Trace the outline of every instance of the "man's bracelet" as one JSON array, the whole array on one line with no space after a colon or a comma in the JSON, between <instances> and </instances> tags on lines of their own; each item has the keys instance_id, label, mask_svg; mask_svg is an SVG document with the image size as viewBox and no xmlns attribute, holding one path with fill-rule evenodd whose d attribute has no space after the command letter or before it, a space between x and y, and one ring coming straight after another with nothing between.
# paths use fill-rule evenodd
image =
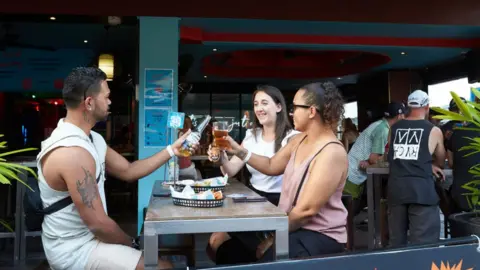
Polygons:
<instances>
[{"instance_id":1,"label":"man's bracelet","mask_svg":"<svg viewBox=\"0 0 480 270\"><path fill-rule=\"evenodd\" d=\"M174 157L175 155L171 146L172 145L168 145L166 148L167 152L169 153L170 157Z\"/></svg>"}]
</instances>

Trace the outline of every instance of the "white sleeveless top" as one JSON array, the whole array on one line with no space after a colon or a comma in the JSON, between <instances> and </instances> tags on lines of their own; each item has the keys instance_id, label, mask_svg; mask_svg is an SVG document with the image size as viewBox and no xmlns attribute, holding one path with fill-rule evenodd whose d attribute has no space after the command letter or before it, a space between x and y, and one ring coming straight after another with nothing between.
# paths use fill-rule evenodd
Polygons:
<instances>
[{"instance_id":1,"label":"white sleeveless top","mask_svg":"<svg viewBox=\"0 0 480 270\"><path fill-rule=\"evenodd\" d=\"M72 204L54 213L45 216L42 226L42 241L46 256L52 269L84 269L87 260L91 251L95 246L97 242L95 238L81 218L74 204ZM98 188L105 212L107 212L104 187L105 179L105 161L107 146L105 141L102 136L95 132L90 131L93 141L86 135L82 129L70 123L65 123L62 118L58 123L57 127L49 138L42 142L41 151L37 157L37 162L39 182L39 187L43 206L46 207L66 197L70 196L68 192L54 190L46 182L41 169L41 159L52 150L58 147L71 147L75 146L84 148L91 154L95 161L96 167L96 179L99 179Z\"/></svg>"},{"instance_id":2,"label":"white sleeveless top","mask_svg":"<svg viewBox=\"0 0 480 270\"><path fill-rule=\"evenodd\" d=\"M253 129L247 130L245 137L242 143L243 147L255 154L268 157L270 158L274 156L275 152L275 141L269 142L265 142L262 137L262 128L257 128L254 136ZM283 175L275 176L269 176L262 173L247 164L247 168L251 174L250 182L255 189L268 193L280 193L281 191ZM301 132L294 130L290 130L282 141L281 146L284 147L288 143L288 139L293 136Z\"/></svg>"}]
</instances>

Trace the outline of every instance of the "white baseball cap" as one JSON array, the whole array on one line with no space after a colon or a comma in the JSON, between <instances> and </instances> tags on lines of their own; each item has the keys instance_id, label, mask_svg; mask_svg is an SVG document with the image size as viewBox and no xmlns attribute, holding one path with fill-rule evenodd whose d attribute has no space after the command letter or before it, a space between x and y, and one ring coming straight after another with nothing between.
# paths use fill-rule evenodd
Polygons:
<instances>
[{"instance_id":1,"label":"white baseball cap","mask_svg":"<svg viewBox=\"0 0 480 270\"><path fill-rule=\"evenodd\" d=\"M408 97L408 106L414 108L421 108L426 106L429 105L429 97L427 93L421 90L415 90L415 91L411 93Z\"/></svg>"}]
</instances>

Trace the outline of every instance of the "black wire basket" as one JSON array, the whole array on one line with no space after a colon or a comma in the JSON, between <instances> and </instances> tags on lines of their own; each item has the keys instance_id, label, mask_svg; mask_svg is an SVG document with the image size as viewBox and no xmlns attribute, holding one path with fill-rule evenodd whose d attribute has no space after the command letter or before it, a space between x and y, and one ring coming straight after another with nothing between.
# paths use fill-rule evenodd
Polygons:
<instances>
[{"instance_id":1,"label":"black wire basket","mask_svg":"<svg viewBox=\"0 0 480 270\"><path fill-rule=\"evenodd\" d=\"M191 207L202 208L212 208L219 207L223 206L224 199L195 199L190 199L178 198L172 197L173 200L173 204L179 206Z\"/></svg>"},{"instance_id":2,"label":"black wire basket","mask_svg":"<svg viewBox=\"0 0 480 270\"><path fill-rule=\"evenodd\" d=\"M208 190L210 190L213 192L221 191L223 192L225 188L225 186L191 186L191 187L195 192L196 193L204 192ZM185 185L176 184L174 187L176 191L182 192L185 187Z\"/></svg>"}]
</instances>

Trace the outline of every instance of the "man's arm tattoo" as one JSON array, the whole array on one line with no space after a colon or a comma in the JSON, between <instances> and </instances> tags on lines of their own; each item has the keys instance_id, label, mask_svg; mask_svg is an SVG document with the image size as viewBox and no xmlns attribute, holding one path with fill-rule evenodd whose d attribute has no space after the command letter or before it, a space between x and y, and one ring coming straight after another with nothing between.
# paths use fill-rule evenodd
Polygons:
<instances>
[{"instance_id":1,"label":"man's arm tattoo","mask_svg":"<svg viewBox=\"0 0 480 270\"><path fill-rule=\"evenodd\" d=\"M77 180L76 184L77 186L77 190L79 193L81 197L84 204L89 208L94 209L93 202L98 196L98 194L96 188L96 181L92 174L88 170L83 167L82 168L84 172L84 177L83 181L81 180Z\"/></svg>"}]
</instances>

